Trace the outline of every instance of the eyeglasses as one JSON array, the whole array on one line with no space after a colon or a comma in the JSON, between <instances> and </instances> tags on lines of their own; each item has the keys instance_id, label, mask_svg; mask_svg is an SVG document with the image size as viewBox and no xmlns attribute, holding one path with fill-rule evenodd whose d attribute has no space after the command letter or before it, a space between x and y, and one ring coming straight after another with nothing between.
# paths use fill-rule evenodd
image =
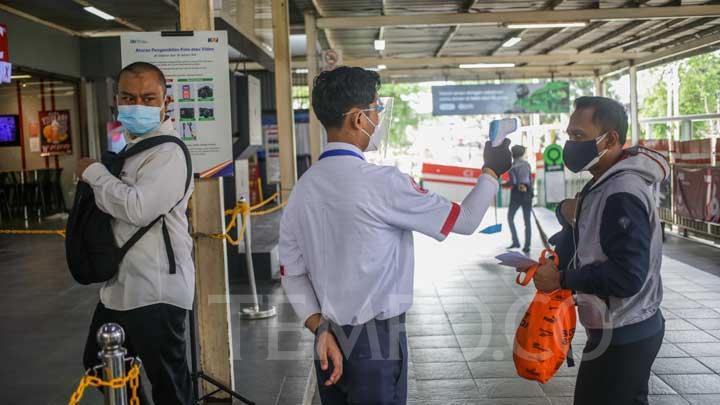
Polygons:
<instances>
[{"instance_id":1,"label":"eyeglasses","mask_svg":"<svg viewBox=\"0 0 720 405\"><path fill-rule=\"evenodd\" d=\"M376 111L378 114L383 112L385 110L385 106L382 101L379 98L376 103L376 105L372 106L370 106L370 108L358 110L361 112L370 111ZM350 111L343 114L343 116L351 113L354 111Z\"/></svg>"}]
</instances>

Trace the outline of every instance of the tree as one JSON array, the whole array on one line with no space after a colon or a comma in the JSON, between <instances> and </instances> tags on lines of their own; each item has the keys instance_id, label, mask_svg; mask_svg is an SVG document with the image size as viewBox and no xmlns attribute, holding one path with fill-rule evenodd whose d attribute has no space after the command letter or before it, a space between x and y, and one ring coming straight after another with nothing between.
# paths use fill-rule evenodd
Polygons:
<instances>
[{"instance_id":1,"label":"tree","mask_svg":"<svg viewBox=\"0 0 720 405\"><path fill-rule=\"evenodd\" d=\"M666 81L663 78L665 73L663 67L651 69L650 76L660 78L660 80L656 80L654 85L648 94L640 105L640 115L647 118L659 117L663 117L667 115L668 101L668 93ZM665 138L668 130L668 125L664 123L652 124L652 130L653 134L662 134L662 136L655 136L655 138ZM651 134L646 134L641 138L649 137Z\"/></svg>"},{"instance_id":2,"label":"tree","mask_svg":"<svg viewBox=\"0 0 720 405\"><path fill-rule=\"evenodd\" d=\"M720 56L714 53L709 53L689 58L680 66L680 100L679 107L681 115L714 113L718 111L718 91L720 91ZM709 121L695 121L693 128L694 138L705 138L709 129Z\"/></svg>"},{"instance_id":3,"label":"tree","mask_svg":"<svg viewBox=\"0 0 720 405\"><path fill-rule=\"evenodd\" d=\"M411 105L412 99L422 92L421 86L417 84L391 83L389 84L383 84L380 90L380 97L393 97L392 124L388 138L388 144L392 147L406 147L412 144L407 138L407 131L409 127L417 128L420 122L429 116L417 113Z\"/></svg>"}]
</instances>

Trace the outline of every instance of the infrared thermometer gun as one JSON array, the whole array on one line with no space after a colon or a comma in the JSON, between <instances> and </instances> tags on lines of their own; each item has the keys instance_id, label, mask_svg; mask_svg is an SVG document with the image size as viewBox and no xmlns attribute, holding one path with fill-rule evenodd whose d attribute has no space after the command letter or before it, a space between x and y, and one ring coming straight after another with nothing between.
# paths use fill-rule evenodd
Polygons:
<instances>
[{"instance_id":1,"label":"infrared thermometer gun","mask_svg":"<svg viewBox=\"0 0 720 405\"><path fill-rule=\"evenodd\" d=\"M494 120L490 122L489 138L491 142L493 147L497 147L502 144L503 140L509 135L517 131L518 125L518 118L502 118L504 119Z\"/></svg>"}]
</instances>

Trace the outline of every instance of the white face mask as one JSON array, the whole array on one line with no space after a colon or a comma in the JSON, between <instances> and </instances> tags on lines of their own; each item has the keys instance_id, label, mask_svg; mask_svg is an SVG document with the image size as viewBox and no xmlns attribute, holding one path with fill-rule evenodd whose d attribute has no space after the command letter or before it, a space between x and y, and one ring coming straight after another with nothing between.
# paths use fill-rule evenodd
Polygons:
<instances>
[{"instance_id":1,"label":"white face mask","mask_svg":"<svg viewBox=\"0 0 720 405\"><path fill-rule=\"evenodd\" d=\"M381 130L378 126L378 124L374 123L363 111L362 114L368 121L373 127L373 131L371 135L368 132L361 128L361 130L364 134L370 138L368 145L365 149L366 152L377 151L385 135L386 131Z\"/></svg>"}]
</instances>

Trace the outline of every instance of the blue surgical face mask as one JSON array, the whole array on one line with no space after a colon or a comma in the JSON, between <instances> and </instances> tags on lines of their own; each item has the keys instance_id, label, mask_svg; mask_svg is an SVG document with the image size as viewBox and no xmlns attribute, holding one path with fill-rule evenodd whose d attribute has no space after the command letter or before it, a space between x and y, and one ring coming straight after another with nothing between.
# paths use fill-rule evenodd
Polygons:
<instances>
[{"instance_id":1,"label":"blue surgical face mask","mask_svg":"<svg viewBox=\"0 0 720 405\"><path fill-rule=\"evenodd\" d=\"M118 120L129 133L133 135L141 136L146 134L160 126L161 122L160 118L162 107L139 105L118 105Z\"/></svg>"},{"instance_id":2,"label":"blue surgical face mask","mask_svg":"<svg viewBox=\"0 0 720 405\"><path fill-rule=\"evenodd\" d=\"M588 170L595 166L607 151L607 149L599 153L597 146L608 133L604 133L600 137L586 141L567 141L563 149L563 159L566 166L573 172L577 173Z\"/></svg>"}]
</instances>

